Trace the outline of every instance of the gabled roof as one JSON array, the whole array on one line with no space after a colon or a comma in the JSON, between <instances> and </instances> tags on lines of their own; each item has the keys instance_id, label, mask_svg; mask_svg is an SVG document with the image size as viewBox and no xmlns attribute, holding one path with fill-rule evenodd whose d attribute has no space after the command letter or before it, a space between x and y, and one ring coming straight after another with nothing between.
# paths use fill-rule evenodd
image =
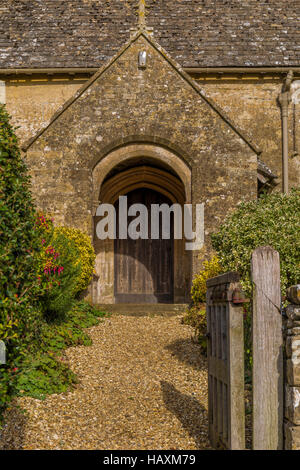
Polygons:
<instances>
[{"instance_id":1,"label":"gabled roof","mask_svg":"<svg viewBox=\"0 0 300 470\"><path fill-rule=\"evenodd\" d=\"M153 27L155 36L161 45L184 67L253 67L300 66L300 32L299 28L300 6L297 0L147 0L148 11L147 20L148 26ZM136 13L137 0L7 0L0 3L0 68L48 68L99 67L108 61L119 49L129 35L130 28L135 27L137 22Z\"/></svg>"},{"instance_id":2,"label":"gabled roof","mask_svg":"<svg viewBox=\"0 0 300 470\"><path fill-rule=\"evenodd\" d=\"M26 152L32 144L50 127L52 123L58 119L64 112L67 109L107 70L111 67L128 48L141 36L151 44L152 46L173 68L201 97L232 129L258 156L261 152L259 148L253 143L251 138L241 129L234 123L228 117L219 106L215 104L211 98L207 97L205 93L199 86L170 56L153 38L148 35L145 31L141 30L136 33L119 51L107 64L102 67L76 92L74 96L65 103L52 117L46 126L40 130L28 141L21 147Z\"/></svg>"}]
</instances>

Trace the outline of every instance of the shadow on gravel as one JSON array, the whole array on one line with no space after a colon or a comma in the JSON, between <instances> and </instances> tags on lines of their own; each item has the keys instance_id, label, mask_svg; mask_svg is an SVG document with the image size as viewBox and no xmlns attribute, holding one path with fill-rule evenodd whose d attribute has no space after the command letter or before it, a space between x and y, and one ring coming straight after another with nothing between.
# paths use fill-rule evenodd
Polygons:
<instances>
[{"instance_id":1,"label":"shadow on gravel","mask_svg":"<svg viewBox=\"0 0 300 470\"><path fill-rule=\"evenodd\" d=\"M5 413L5 419L3 427L0 430L0 450L22 450L24 441L25 433L25 429L27 420L27 416L26 412L16 405L12 404L9 409Z\"/></svg>"},{"instance_id":2,"label":"shadow on gravel","mask_svg":"<svg viewBox=\"0 0 300 470\"><path fill-rule=\"evenodd\" d=\"M161 386L164 402L166 407L171 413L175 415L185 429L194 440L196 445L197 449L208 449L210 448L208 440L208 418L206 409L201 405L197 399L189 395L184 394L179 391L171 384L165 381L161 381Z\"/></svg>"},{"instance_id":3,"label":"shadow on gravel","mask_svg":"<svg viewBox=\"0 0 300 470\"><path fill-rule=\"evenodd\" d=\"M193 367L198 370L207 370L207 362L206 357L202 356L200 350L200 345L194 342L190 339L180 339L173 342L166 346L166 349L170 351L172 355L177 357L180 361L188 365Z\"/></svg>"}]
</instances>

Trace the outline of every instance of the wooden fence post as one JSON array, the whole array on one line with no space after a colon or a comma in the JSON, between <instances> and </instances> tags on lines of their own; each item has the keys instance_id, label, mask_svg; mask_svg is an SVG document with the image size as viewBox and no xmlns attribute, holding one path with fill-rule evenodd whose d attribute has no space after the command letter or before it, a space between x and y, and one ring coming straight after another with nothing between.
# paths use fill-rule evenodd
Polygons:
<instances>
[{"instance_id":1,"label":"wooden fence post","mask_svg":"<svg viewBox=\"0 0 300 470\"><path fill-rule=\"evenodd\" d=\"M280 288L280 266L279 253L269 246L257 248L253 253L251 268L254 287L253 300L253 322L252 326L253 342L253 450L278 450L283 448L283 349L282 318L280 310L281 299Z\"/></svg>"}]
</instances>

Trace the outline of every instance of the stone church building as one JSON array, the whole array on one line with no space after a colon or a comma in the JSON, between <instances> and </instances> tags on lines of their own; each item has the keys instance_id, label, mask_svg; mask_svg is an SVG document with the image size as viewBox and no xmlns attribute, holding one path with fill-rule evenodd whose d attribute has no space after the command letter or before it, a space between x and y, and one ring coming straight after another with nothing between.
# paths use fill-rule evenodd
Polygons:
<instances>
[{"instance_id":1,"label":"stone church building","mask_svg":"<svg viewBox=\"0 0 300 470\"><path fill-rule=\"evenodd\" d=\"M300 131L300 4L298 0L284 2L277 0L147 0L102 0L9 0L0 6L0 100L5 102L18 131L24 155L32 176L32 187L37 206L55 218L55 222L85 230L93 238L96 254L96 266L90 294L94 303L187 303L192 276L200 269L210 250L209 236L240 201L256 199L261 191L282 191L283 153L287 151L288 169L284 176L290 187L300 184L300 160L298 154ZM99 240L94 233L97 222L96 212L100 203L118 204L119 195L127 195L130 203L204 205L204 245L195 251L186 251L184 240Z\"/></svg>"}]
</instances>

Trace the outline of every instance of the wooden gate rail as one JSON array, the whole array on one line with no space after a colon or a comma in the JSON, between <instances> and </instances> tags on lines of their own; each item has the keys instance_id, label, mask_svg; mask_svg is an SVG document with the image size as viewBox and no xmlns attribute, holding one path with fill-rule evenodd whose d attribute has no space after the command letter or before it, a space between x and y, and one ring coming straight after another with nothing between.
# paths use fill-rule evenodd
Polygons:
<instances>
[{"instance_id":1,"label":"wooden gate rail","mask_svg":"<svg viewBox=\"0 0 300 470\"><path fill-rule=\"evenodd\" d=\"M207 319L208 355L208 380L209 434L211 443L214 448L222 447L229 449L245 449L245 410L244 387L244 348L243 315L241 287L239 283L240 278L237 273L231 272L208 280L207 285L207 301L206 305Z\"/></svg>"}]
</instances>

